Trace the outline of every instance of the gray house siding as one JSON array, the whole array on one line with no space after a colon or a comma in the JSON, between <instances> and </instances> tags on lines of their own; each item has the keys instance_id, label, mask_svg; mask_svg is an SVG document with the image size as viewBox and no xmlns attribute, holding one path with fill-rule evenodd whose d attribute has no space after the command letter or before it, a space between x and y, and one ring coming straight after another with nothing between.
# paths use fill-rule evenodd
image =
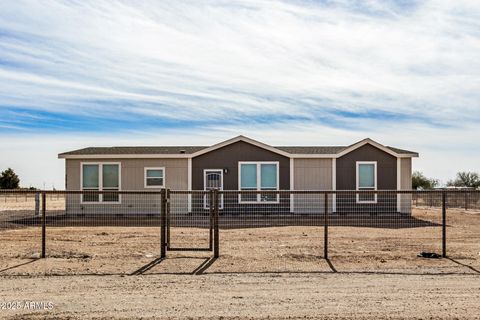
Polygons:
<instances>
[{"instance_id":1,"label":"gray house siding","mask_svg":"<svg viewBox=\"0 0 480 320\"><path fill-rule=\"evenodd\" d=\"M290 190L290 162L289 158L242 141L240 141L192 158L192 190L204 190L204 169L220 169L228 171L223 173L223 190L239 190L238 166L240 161L279 161L279 190ZM230 212L234 213L247 212L267 212L272 213L276 211L283 212L281 211L289 212L289 204L290 200L289 196L281 195L279 204L266 203L252 204L239 204L237 195L224 196L224 207L223 212ZM203 200L193 197L192 210L203 210Z\"/></svg>"},{"instance_id":2,"label":"gray house siding","mask_svg":"<svg viewBox=\"0 0 480 320\"><path fill-rule=\"evenodd\" d=\"M393 190L397 189L397 158L369 144L363 146L344 155L336 159L336 190L356 190L356 161L377 161L377 190ZM356 198L353 193L346 195L337 195L336 211L340 213L358 213L367 212L386 213L397 212L397 198L395 194L389 195L379 195L376 204L362 204L356 203Z\"/></svg>"}]
</instances>

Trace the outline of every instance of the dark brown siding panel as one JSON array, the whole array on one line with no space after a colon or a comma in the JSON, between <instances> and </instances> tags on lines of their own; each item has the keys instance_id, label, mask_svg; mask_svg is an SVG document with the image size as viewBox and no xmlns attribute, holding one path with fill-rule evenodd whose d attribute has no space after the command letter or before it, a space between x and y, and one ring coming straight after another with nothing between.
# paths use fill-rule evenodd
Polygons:
<instances>
[{"instance_id":1,"label":"dark brown siding panel","mask_svg":"<svg viewBox=\"0 0 480 320\"><path fill-rule=\"evenodd\" d=\"M250 144L242 141L240 141L196 157L192 159L192 190L204 190L204 183L203 179L204 169L227 169L227 173L224 172L224 190L238 190L238 161L279 161L279 184L280 190L288 190L290 186L290 163L289 158ZM229 196L225 201L225 211L232 207L239 208L249 208L250 212L255 211L260 211L265 212L275 210L289 210L289 198L280 200L280 204L239 205L237 197Z\"/></svg>"},{"instance_id":2,"label":"dark brown siding panel","mask_svg":"<svg viewBox=\"0 0 480 320\"><path fill-rule=\"evenodd\" d=\"M356 190L356 161L377 161L377 190L394 190L397 186L397 158L369 144L367 144L341 157L336 160L336 183L337 190ZM348 212L369 213L376 212L380 213L391 212L396 212L396 195L378 197L377 204L357 204L354 193L350 195L337 195L337 212Z\"/></svg>"}]
</instances>

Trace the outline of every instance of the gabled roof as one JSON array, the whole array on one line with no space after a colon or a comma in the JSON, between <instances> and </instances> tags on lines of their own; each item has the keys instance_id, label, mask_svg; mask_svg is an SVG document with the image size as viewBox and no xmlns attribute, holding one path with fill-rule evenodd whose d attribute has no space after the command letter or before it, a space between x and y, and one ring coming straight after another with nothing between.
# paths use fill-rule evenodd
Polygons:
<instances>
[{"instance_id":1,"label":"gabled roof","mask_svg":"<svg viewBox=\"0 0 480 320\"><path fill-rule=\"evenodd\" d=\"M276 147L271 146L250 138L241 135L214 145L205 149L196 152L191 156L194 157L210 152L228 145L242 141L256 146L261 148L287 157L291 157L291 154Z\"/></svg>"},{"instance_id":2,"label":"gabled roof","mask_svg":"<svg viewBox=\"0 0 480 320\"><path fill-rule=\"evenodd\" d=\"M418 153L397 148L382 145L368 138L358 142L349 146L278 146L274 147L244 136L238 136L233 138L211 146L138 146L116 147L90 147L59 154L58 158L137 158L140 156L144 158L192 158L215 150L234 143L242 141L270 151L291 158L302 158L306 157L319 158L338 158L366 144L372 145L396 157L418 157Z\"/></svg>"},{"instance_id":3,"label":"gabled roof","mask_svg":"<svg viewBox=\"0 0 480 320\"><path fill-rule=\"evenodd\" d=\"M366 138L354 144L349 146L337 154L339 158L340 157L367 144L369 144L393 156L397 157L400 155L399 154L391 149L376 142L369 138Z\"/></svg>"}]
</instances>

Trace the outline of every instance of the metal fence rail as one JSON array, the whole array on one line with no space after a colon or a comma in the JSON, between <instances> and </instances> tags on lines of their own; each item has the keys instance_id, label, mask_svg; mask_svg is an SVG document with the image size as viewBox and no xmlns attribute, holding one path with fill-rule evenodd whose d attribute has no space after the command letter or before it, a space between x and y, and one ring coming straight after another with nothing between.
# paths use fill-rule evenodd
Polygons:
<instances>
[{"instance_id":1,"label":"metal fence rail","mask_svg":"<svg viewBox=\"0 0 480 320\"><path fill-rule=\"evenodd\" d=\"M462 190L456 191L445 191L447 195L448 199L447 203L447 207L452 208L461 208L467 210L480 210L480 192L476 191ZM428 196L428 193L417 193L413 193L413 202L414 206L419 207L441 207L442 203L440 199L435 199L432 197ZM436 192L442 192L441 190Z\"/></svg>"},{"instance_id":2,"label":"metal fence rail","mask_svg":"<svg viewBox=\"0 0 480 320\"><path fill-rule=\"evenodd\" d=\"M371 191L295 191L281 190L249 191L227 190L191 191L162 189L157 191L0 191L0 274L105 274L114 273L137 274L149 271L181 272L183 262L206 257L221 258L211 269L218 272L345 271L388 270L439 270L450 273L456 267L467 266L473 273L480 268L480 258L477 251L480 238L480 214L478 204L480 191L403 191L393 190ZM416 256L422 252L439 254L444 260L428 260ZM41 269L36 261L44 261Z\"/></svg>"}]
</instances>

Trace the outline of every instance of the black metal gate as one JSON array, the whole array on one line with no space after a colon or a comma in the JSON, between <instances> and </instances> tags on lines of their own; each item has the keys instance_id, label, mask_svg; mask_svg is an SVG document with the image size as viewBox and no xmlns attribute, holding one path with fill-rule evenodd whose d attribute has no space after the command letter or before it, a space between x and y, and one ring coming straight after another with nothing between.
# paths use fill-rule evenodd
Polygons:
<instances>
[{"instance_id":1,"label":"black metal gate","mask_svg":"<svg viewBox=\"0 0 480 320\"><path fill-rule=\"evenodd\" d=\"M214 251L214 256L218 258L218 219L219 199L218 190L198 191L171 191L167 189L164 192L164 210L162 210L162 230L161 234L162 250L161 256L165 257L167 251Z\"/></svg>"}]
</instances>

